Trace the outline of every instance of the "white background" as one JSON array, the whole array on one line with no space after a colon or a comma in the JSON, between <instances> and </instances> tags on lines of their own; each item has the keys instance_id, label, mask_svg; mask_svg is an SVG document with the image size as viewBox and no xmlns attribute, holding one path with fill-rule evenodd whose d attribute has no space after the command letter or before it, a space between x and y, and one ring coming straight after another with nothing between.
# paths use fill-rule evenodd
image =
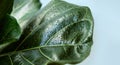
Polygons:
<instances>
[{"instance_id":1,"label":"white background","mask_svg":"<svg viewBox=\"0 0 120 65\"><path fill-rule=\"evenodd\" d=\"M81 63L77 65L120 65L120 37L119 39L120 35L120 0L65 0L67 1L78 5L82 5L90 7L91 10L94 18L94 44L93 44L91 53L89 57ZM50 0L41 0L41 1L43 4L43 6L47 4Z\"/></svg>"}]
</instances>

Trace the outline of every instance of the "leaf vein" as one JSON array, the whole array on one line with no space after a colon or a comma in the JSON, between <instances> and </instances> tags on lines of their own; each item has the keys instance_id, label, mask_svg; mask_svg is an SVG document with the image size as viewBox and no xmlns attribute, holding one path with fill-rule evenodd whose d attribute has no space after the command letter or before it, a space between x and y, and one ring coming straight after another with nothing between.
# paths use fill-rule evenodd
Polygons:
<instances>
[{"instance_id":1,"label":"leaf vein","mask_svg":"<svg viewBox=\"0 0 120 65\"><path fill-rule=\"evenodd\" d=\"M51 39L53 39L54 36L58 34L59 34L59 32L63 30L64 29L65 29L70 26L76 23L82 22L80 21L76 22L75 22L68 25L64 27L52 36L49 38L45 45L47 45Z\"/></svg>"},{"instance_id":2,"label":"leaf vein","mask_svg":"<svg viewBox=\"0 0 120 65\"><path fill-rule=\"evenodd\" d=\"M13 62L9 54L8 56L11 63L11 65L13 65Z\"/></svg>"},{"instance_id":3,"label":"leaf vein","mask_svg":"<svg viewBox=\"0 0 120 65\"><path fill-rule=\"evenodd\" d=\"M32 65L36 65L34 64L22 55L20 55L23 59Z\"/></svg>"},{"instance_id":4,"label":"leaf vein","mask_svg":"<svg viewBox=\"0 0 120 65\"><path fill-rule=\"evenodd\" d=\"M51 58L44 54L40 48L39 47L39 52L46 58L51 61L53 61Z\"/></svg>"}]
</instances>

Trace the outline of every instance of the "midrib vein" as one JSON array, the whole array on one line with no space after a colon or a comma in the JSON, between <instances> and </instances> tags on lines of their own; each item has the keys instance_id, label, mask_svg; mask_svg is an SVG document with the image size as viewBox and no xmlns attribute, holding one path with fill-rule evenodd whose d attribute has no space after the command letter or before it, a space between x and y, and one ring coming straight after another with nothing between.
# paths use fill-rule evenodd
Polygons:
<instances>
[{"instance_id":1,"label":"midrib vein","mask_svg":"<svg viewBox=\"0 0 120 65\"><path fill-rule=\"evenodd\" d=\"M25 51L23 52L33 50L46 47L60 47L67 46L65 47L70 46L77 46L82 44L73 44L75 45L71 44L69 45L52 45L40 46L32 48L22 50L16 51L5 53L0 55L0 57L6 56L18 53L23 53L21 52Z\"/></svg>"}]
</instances>

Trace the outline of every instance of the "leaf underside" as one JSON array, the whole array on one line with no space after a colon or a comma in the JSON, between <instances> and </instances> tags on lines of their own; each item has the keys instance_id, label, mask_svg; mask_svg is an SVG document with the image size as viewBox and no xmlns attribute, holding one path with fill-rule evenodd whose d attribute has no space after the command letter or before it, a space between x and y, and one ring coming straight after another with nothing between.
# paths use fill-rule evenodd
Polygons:
<instances>
[{"instance_id":1,"label":"leaf underside","mask_svg":"<svg viewBox=\"0 0 120 65\"><path fill-rule=\"evenodd\" d=\"M23 31L23 33L19 41L9 47L15 48L11 50L6 50L10 52L9 53L5 52L2 52L0 55L0 63L3 65L55 65L70 64L74 64L78 63L82 61L89 55L93 41L92 42L93 26L93 20L90 9L88 7L84 6L79 6L72 4L59 0L52 0L49 4L42 9L35 18L29 21L30 23L27 25Z\"/></svg>"}]
</instances>

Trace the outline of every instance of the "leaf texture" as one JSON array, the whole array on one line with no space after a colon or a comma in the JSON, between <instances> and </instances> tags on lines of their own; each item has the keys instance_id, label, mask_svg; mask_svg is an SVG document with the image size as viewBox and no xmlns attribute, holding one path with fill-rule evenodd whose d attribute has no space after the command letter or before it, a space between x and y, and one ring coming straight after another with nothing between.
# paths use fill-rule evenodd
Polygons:
<instances>
[{"instance_id":1,"label":"leaf texture","mask_svg":"<svg viewBox=\"0 0 120 65\"><path fill-rule=\"evenodd\" d=\"M7 53L0 54L0 63L3 65L55 65L70 64L74 64L78 63L82 61L89 55L93 42L92 38L93 32L93 18L91 12L89 8L85 6L79 6L72 4L66 2L61 0L53 0L39 12L37 16L28 22L31 22L26 26L20 39L17 43L16 41L16 45L13 45L14 49L15 47L14 51ZM6 63L7 62L9 63Z\"/></svg>"},{"instance_id":2,"label":"leaf texture","mask_svg":"<svg viewBox=\"0 0 120 65\"><path fill-rule=\"evenodd\" d=\"M41 6L41 2L40 4L39 0L14 0L13 10L11 14L13 16L17 19L20 26L22 30L26 27L29 22L30 19L31 21L31 17L32 18L36 15L39 10Z\"/></svg>"}]
</instances>

